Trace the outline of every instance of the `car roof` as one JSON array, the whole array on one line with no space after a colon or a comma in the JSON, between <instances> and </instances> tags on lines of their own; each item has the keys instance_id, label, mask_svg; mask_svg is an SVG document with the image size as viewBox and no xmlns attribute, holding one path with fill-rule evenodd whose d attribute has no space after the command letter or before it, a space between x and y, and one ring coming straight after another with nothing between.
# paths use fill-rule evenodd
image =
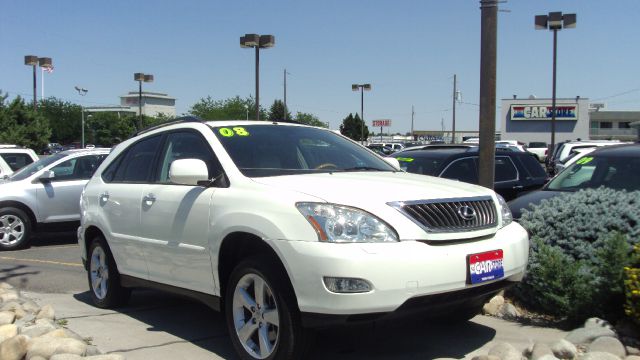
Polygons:
<instances>
[{"instance_id":1,"label":"car roof","mask_svg":"<svg viewBox=\"0 0 640 360\"><path fill-rule=\"evenodd\" d=\"M65 156L69 155L85 153L100 153L104 154L105 153L109 153L111 150L111 148L95 148L91 149L72 149L59 152L58 154L65 155Z\"/></svg>"},{"instance_id":2,"label":"car roof","mask_svg":"<svg viewBox=\"0 0 640 360\"><path fill-rule=\"evenodd\" d=\"M426 158L443 158L454 157L477 156L479 155L479 147L462 147L448 146L450 147L423 149L412 149L399 152L392 155L401 157L406 156ZM521 152L511 151L507 149L502 149L498 148L495 153L496 155L507 156L533 156L526 152Z\"/></svg>"},{"instance_id":3,"label":"car roof","mask_svg":"<svg viewBox=\"0 0 640 360\"><path fill-rule=\"evenodd\" d=\"M599 147L590 154L594 156L600 155L620 157L627 157L638 158L640 155L640 143L636 143L632 144L624 144L608 146L603 147Z\"/></svg>"}]
</instances>

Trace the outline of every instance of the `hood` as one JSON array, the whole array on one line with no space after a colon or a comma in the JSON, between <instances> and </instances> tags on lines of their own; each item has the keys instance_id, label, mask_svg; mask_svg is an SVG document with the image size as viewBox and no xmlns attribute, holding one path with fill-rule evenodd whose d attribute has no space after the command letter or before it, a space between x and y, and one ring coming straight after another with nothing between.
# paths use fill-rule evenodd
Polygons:
<instances>
[{"instance_id":1,"label":"hood","mask_svg":"<svg viewBox=\"0 0 640 360\"><path fill-rule=\"evenodd\" d=\"M467 231L455 234L447 233L440 233L428 234L407 216L388 203L407 201L478 197L483 196L494 196L493 190L471 184L429 176L398 172L360 171L362 172L339 172L310 174L252 178L255 183L285 192L303 194L308 196L298 196L309 201L309 196L331 203L349 206L364 210L378 217L391 225L398 233L401 239L420 239L443 240L450 239L452 235L461 238L485 236L495 232L494 228L474 231Z\"/></svg>"},{"instance_id":2,"label":"hood","mask_svg":"<svg viewBox=\"0 0 640 360\"><path fill-rule=\"evenodd\" d=\"M537 190L525 194L515 199L510 201L508 204L511 211L514 219L519 219L522 215L524 209L530 210L532 205L538 205L542 200L568 193L565 191Z\"/></svg>"},{"instance_id":3,"label":"hood","mask_svg":"<svg viewBox=\"0 0 640 360\"><path fill-rule=\"evenodd\" d=\"M429 199L439 199L484 196L493 194L492 190L479 186L461 182L423 175L412 174L403 172L381 172L363 171L361 172L342 172L253 178L255 182L262 184L303 193L320 198L328 202L359 207L369 203L375 204L402 201Z\"/></svg>"}]
</instances>

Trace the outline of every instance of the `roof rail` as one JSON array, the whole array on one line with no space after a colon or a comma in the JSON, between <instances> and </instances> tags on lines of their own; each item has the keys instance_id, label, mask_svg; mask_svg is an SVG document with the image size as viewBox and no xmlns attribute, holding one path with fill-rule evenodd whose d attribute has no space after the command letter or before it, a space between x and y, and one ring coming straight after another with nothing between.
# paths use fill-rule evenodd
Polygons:
<instances>
[{"instance_id":1,"label":"roof rail","mask_svg":"<svg viewBox=\"0 0 640 360\"><path fill-rule=\"evenodd\" d=\"M147 127L134 133L132 137L135 136L146 133L153 130L167 126L175 124L184 123L197 122L201 123L205 121L196 116L185 116L173 119L157 124Z\"/></svg>"}]
</instances>

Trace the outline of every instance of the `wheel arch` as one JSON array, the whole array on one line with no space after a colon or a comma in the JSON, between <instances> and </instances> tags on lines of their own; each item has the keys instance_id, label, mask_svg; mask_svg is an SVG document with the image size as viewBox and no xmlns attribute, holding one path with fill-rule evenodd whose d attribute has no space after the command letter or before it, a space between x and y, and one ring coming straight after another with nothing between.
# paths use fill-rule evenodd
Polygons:
<instances>
[{"instance_id":1,"label":"wheel arch","mask_svg":"<svg viewBox=\"0 0 640 360\"><path fill-rule=\"evenodd\" d=\"M88 259L89 257L89 250L92 242L96 236L101 236L105 239L104 234L98 227L94 226L88 226L84 231L83 237L85 258ZM110 252L111 250L107 242L105 240L105 245ZM85 265L85 270L88 265L88 260Z\"/></svg>"},{"instance_id":2,"label":"wheel arch","mask_svg":"<svg viewBox=\"0 0 640 360\"><path fill-rule=\"evenodd\" d=\"M227 235L222 241L218 255L217 273L221 299L225 299L225 294L227 283L232 272L236 265L244 259L255 256L266 256L282 274L286 275L286 281L295 295L295 289L293 286L291 275L275 249L266 241L257 235L246 232L235 232Z\"/></svg>"},{"instance_id":3,"label":"wheel arch","mask_svg":"<svg viewBox=\"0 0 640 360\"><path fill-rule=\"evenodd\" d=\"M17 201L9 200L0 201L0 208L4 208L9 207L17 208L25 212L29 218L31 222L31 227L33 231L37 230L38 223L34 212L29 206L21 202Z\"/></svg>"}]
</instances>

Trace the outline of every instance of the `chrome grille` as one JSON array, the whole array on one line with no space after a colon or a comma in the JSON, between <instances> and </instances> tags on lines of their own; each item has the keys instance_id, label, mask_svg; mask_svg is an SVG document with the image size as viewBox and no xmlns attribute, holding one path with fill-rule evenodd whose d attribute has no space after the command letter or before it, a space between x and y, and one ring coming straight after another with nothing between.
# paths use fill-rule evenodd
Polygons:
<instances>
[{"instance_id":1,"label":"chrome grille","mask_svg":"<svg viewBox=\"0 0 640 360\"><path fill-rule=\"evenodd\" d=\"M424 228L427 232L453 232L486 229L497 225L497 210L492 198L488 197L476 198L446 199L389 203ZM472 212L475 216L469 216Z\"/></svg>"}]
</instances>

